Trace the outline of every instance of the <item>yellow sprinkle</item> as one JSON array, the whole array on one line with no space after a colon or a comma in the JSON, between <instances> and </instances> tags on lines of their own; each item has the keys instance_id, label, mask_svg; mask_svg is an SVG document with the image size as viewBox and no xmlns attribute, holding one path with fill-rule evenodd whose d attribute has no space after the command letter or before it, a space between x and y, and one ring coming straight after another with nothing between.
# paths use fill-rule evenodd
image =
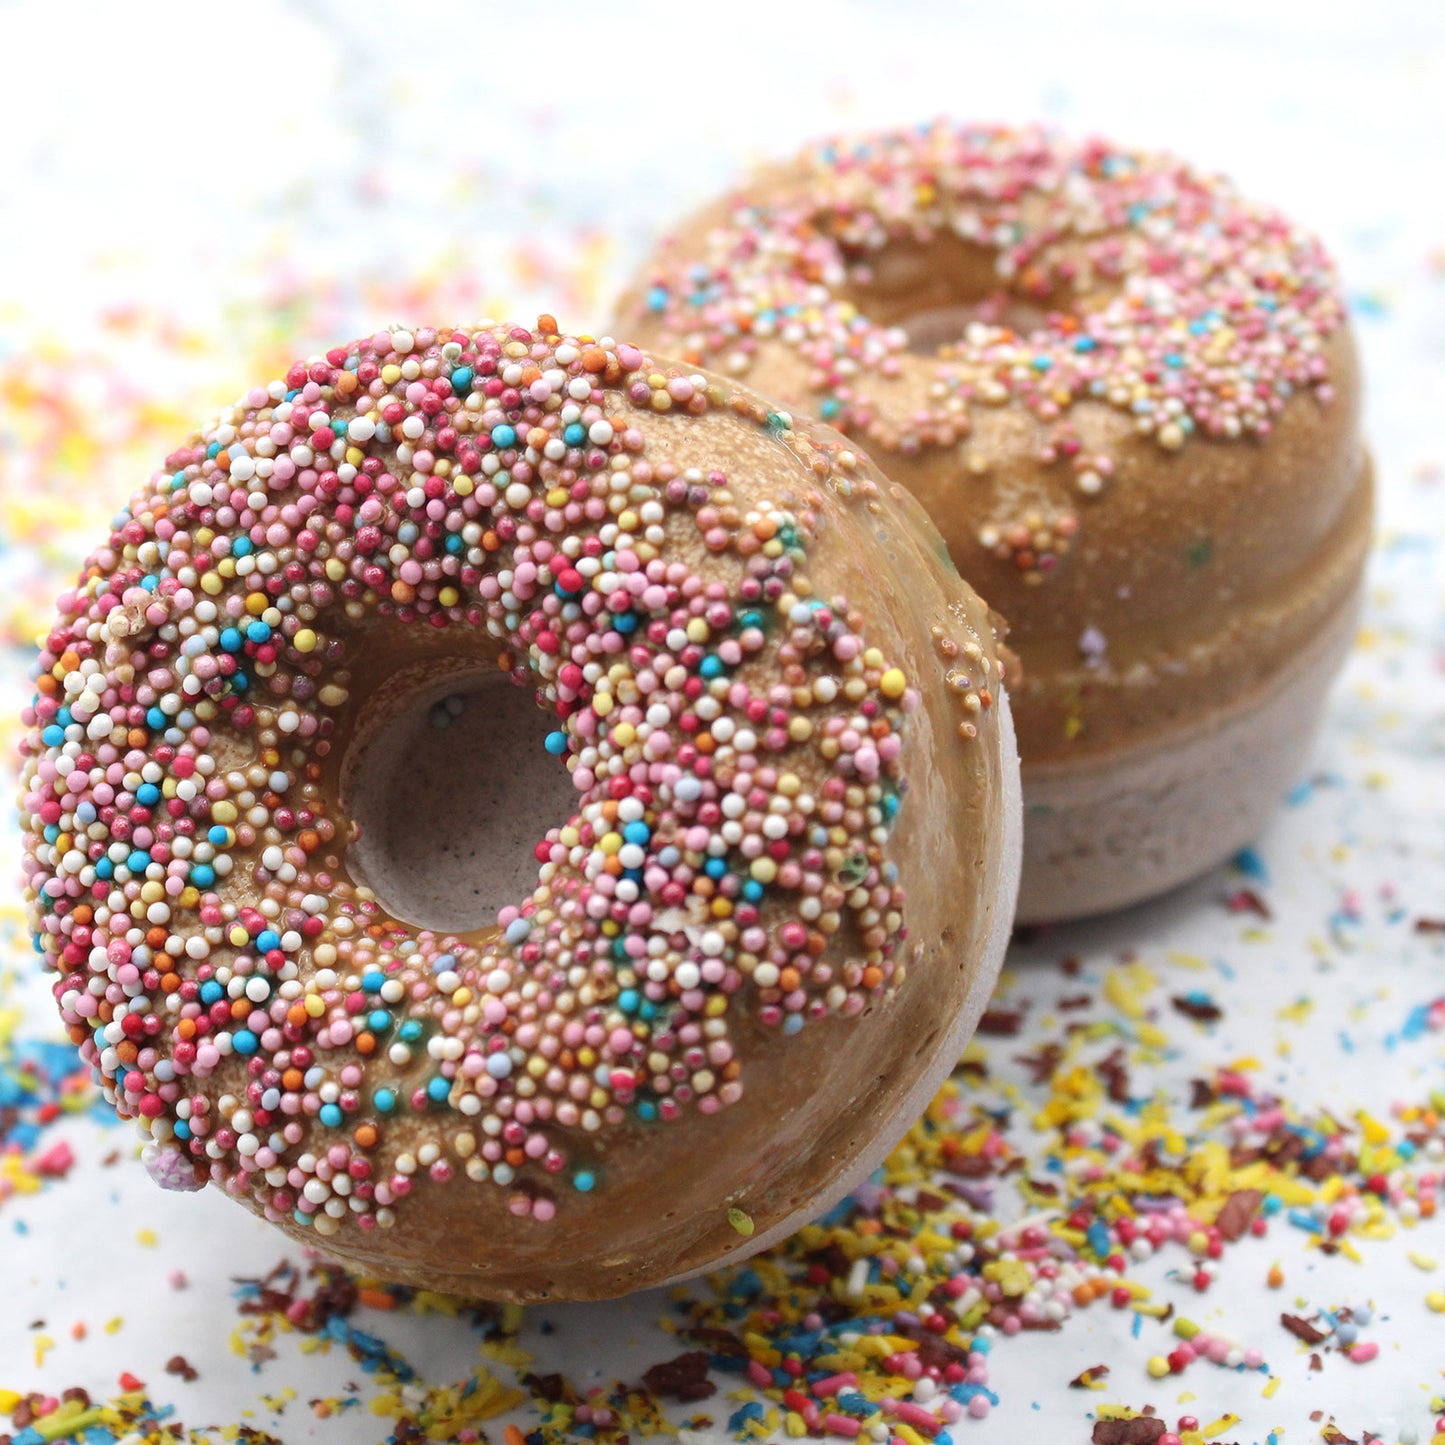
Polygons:
<instances>
[{"instance_id":1,"label":"yellow sprinkle","mask_svg":"<svg viewBox=\"0 0 1445 1445\"><path fill-rule=\"evenodd\" d=\"M1271 1376L1262 1391L1263 1398L1271 1398L1276 1393L1280 1386L1282 1377Z\"/></svg>"},{"instance_id":2,"label":"yellow sprinkle","mask_svg":"<svg viewBox=\"0 0 1445 1445\"><path fill-rule=\"evenodd\" d=\"M34 1340L35 1362L37 1367L43 1364L46 1355L55 1345L55 1340L50 1336L41 1334L36 1336Z\"/></svg>"},{"instance_id":3,"label":"yellow sprinkle","mask_svg":"<svg viewBox=\"0 0 1445 1445\"><path fill-rule=\"evenodd\" d=\"M50 1441L77 1435L102 1420L104 1407L96 1406L86 1409L81 1407L79 1401L70 1401L48 1416L34 1422L31 1427L43 1440Z\"/></svg>"},{"instance_id":4,"label":"yellow sprinkle","mask_svg":"<svg viewBox=\"0 0 1445 1445\"><path fill-rule=\"evenodd\" d=\"M1149 1358L1147 1362L1147 1371L1152 1378L1159 1379L1166 1377L1170 1372L1169 1362L1165 1357L1157 1355Z\"/></svg>"},{"instance_id":5,"label":"yellow sprinkle","mask_svg":"<svg viewBox=\"0 0 1445 1445\"><path fill-rule=\"evenodd\" d=\"M298 651L308 653L314 650L317 645L318 640L316 632L309 628L303 628L298 630L293 639L293 644Z\"/></svg>"},{"instance_id":6,"label":"yellow sprinkle","mask_svg":"<svg viewBox=\"0 0 1445 1445\"><path fill-rule=\"evenodd\" d=\"M740 1208L735 1206L729 1208L727 1212L728 1224L743 1237L749 1237L754 1233L755 1225L750 1215Z\"/></svg>"},{"instance_id":7,"label":"yellow sprinkle","mask_svg":"<svg viewBox=\"0 0 1445 1445\"><path fill-rule=\"evenodd\" d=\"M1426 1304L1433 1312L1445 1314L1445 1292L1436 1290L1428 1293L1425 1297Z\"/></svg>"},{"instance_id":8,"label":"yellow sprinkle","mask_svg":"<svg viewBox=\"0 0 1445 1445\"><path fill-rule=\"evenodd\" d=\"M1202 1434L1207 1438L1213 1437L1234 1426L1239 1422L1239 1417L1228 1413L1203 1428Z\"/></svg>"},{"instance_id":9,"label":"yellow sprinkle","mask_svg":"<svg viewBox=\"0 0 1445 1445\"><path fill-rule=\"evenodd\" d=\"M159 1242L156 1234L151 1228L143 1228L136 1233L137 1242L146 1247L152 1249Z\"/></svg>"},{"instance_id":10,"label":"yellow sprinkle","mask_svg":"<svg viewBox=\"0 0 1445 1445\"><path fill-rule=\"evenodd\" d=\"M123 1326L124 1321L123 1318L118 1316L107 1321L104 1327L105 1331L110 1334L117 1334Z\"/></svg>"},{"instance_id":11,"label":"yellow sprinkle","mask_svg":"<svg viewBox=\"0 0 1445 1445\"><path fill-rule=\"evenodd\" d=\"M884 696L893 699L901 697L906 690L907 682L905 674L899 668L890 668L882 674L879 683L879 688Z\"/></svg>"},{"instance_id":12,"label":"yellow sprinkle","mask_svg":"<svg viewBox=\"0 0 1445 1445\"><path fill-rule=\"evenodd\" d=\"M1417 1268L1426 1272L1432 1271L1438 1266L1435 1258L1419 1252L1411 1251L1406 1255L1410 1262Z\"/></svg>"}]
</instances>

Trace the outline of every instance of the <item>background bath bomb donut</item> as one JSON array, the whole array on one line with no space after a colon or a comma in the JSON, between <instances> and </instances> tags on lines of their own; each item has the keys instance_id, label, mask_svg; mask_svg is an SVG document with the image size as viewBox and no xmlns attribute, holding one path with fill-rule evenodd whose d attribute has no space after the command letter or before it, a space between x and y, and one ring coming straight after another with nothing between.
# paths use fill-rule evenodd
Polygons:
<instances>
[{"instance_id":1,"label":"background bath bomb donut","mask_svg":"<svg viewBox=\"0 0 1445 1445\"><path fill-rule=\"evenodd\" d=\"M1243 201L1228 183L1164 156L1015 130L946 122L857 140L830 140L760 174L668 236L619 307L619 326L643 341L747 382L846 431L924 502L962 572L1006 618L1024 667L1014 700L1024 772L1026 832L1020 919L1064 918L1125 904L1165 890L1226 857L1258 832L1307 755L1329 682L1349 645L1371 525L1372 473L1360 435L1357 362L1335 274L1319 242L1274 211Z\"/></svg>"},{"instance_id":2,"label":"background bath bomb donut","mask_svg":"<svg viewBox=\"0 0 1445 1445\"><path fill-rule=\"evenodd\" d=\"M141 1121L152 1174L171 1188L218 1186L295 1237L391 1279L491 1298L608 1297L739 1257L809 1220L875 1165L928 1102L984 1008L1011 925L1022 811L999 648L988 610L952 569L921 507L825 427L796 423L740 386L606 339L568 338L545 316L536 325L394 330L328 352L251 391L167 458L89 558L42 646L24 756L22 814L32 920L65 1022L119 1113Z\"/></svg>"}]
</instances>

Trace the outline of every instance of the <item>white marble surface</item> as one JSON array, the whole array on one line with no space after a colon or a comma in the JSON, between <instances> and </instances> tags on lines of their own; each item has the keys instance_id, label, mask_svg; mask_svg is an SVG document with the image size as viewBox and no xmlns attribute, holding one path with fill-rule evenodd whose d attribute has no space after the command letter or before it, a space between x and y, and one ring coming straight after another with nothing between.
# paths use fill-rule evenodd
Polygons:
<instances>
[{"instance_id":1,"label":"white marble surface","mask_svg":"<svg viewBox=\"0 0 1445 1445\"><path fill-rule=\"evenodd\" d=\"M1380 524L1367 613L1308 779L1258 844L1264 882L1225 869L1158 903L1015 946L1000 1003L1030 1006L1020 1038L987 1040L991 1100L1045 1101L1016 1057L1061 1034L1057 997L1090 991L1096 1020L1130 1043L1133 1093L1187 1098L1188 1080L1246 1056L1298 1113L1376 1114L1445 1087L1441 1034L1406 1035L1410 1011L1445 995L1442 935L1415 926L1445 916L1445 262L1445 10L1416 3L949 4L661 6L276 3L224 8L0 4L8 125L0 160L0 573L5 715L23 699L24 639L175 417L195 419L289 355L371 329L422 303L464 314L549 309L571 327L594 327L655 229L757 159L820 133L952 113L1052 123L1179 151L1286 207L1327 236L1347 278L1367 367L1369 427L1380 470ZM234 1349L229 1277L270 1270L286 1242L220 1198L162 1196L128 1157L131 1135L79 1119L47 1134L72 1141L79 1160L63 1182L0 1202L0 1391L84 1387L104 1398L130 1369L189 1426L248 1424L292 1440L375 1441L393 1427L367 1408L380 1389L343 1351L283 1333L259 1368ZM1359 1242L1361 1264L1306 1249L1306 1232L1283 1225L1229 1249L1206 1296L1174 1277L1184 1256L1165 1253L1133 1273L1202 1324L1260 1346L1278 1383L1202 1365L1164 1382L1146 1374L1165 1332L1098 1304L1051 1332L997 1342L989 1381L1000 1399L989 1423L959 1422L954 1438L1087 1440L1099 1404L1156 1405L1161 1416L1240 1417L1220 1440L1315 1439L1330 1418L1351 1438L1430 1439L1432 1396L1445 1391L1445 1320L1423 1302L1445 1279L1410 1263L1409 1252L1445 1259L1440 1217L1385 1240ZM612 1305L532 1310L521 1338L540 1371L563 1369L581 1386L631 1378L681 1347L656 1327L670 1302L655 1294ZM352 1322L382 1337L434 1384L464 1377L479 1361L479 1335L461 1319L361 1311ZM1380 1358L1361 1366L1329 1353L1319 1373L1277 1320L1300 1299L1311 1309L1373 1302ZM53 1035L49 1000L13 927L0 962L0 1005L18 1038ZM1116 1002L1126 953L1145 965L1166 1048L1140 1051ZM69 450L55 429L76 419L35 405L20 381L44 370L84 414ZM1200 988L1224 1011L1209 1027L1180 1017L1166 1000ZM1246 883L1268 900L1269 920L1224 905ZM1066 1388L1079 1370L1104 1361L1112 1372L1100 1393ZM347 1394L362 1404L321 1420L305 1402ZM1022 1108L1011 1136L1021 1151L1040 1147ZM200 1372L191 1384L162 1372L177 1352ZM11 878L18 849L10 821L0 863ZM1287 1277L1280 1293L1263 1286L1274 1260ZM734 1402L705 1406L721 1425Z\"/></svg>"}]
</instances>

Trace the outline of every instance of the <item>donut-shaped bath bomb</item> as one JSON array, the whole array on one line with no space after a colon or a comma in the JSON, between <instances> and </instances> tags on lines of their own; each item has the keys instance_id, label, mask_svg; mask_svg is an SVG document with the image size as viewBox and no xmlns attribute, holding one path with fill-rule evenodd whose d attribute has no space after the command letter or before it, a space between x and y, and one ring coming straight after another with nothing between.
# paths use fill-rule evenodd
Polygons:
<instances>
[{"instance_id":1,"label":"donut-shaped bath bomb","mask_svg":"<svg viewBox=\"0 0 1445 1445\"><path fill-rule=\"evenodd\" d=\"M954 572L921 507L825 427L797 424L738 385L606 339L568 338L548 316L536 325L384 332L309 360L242 399L169 457L88 560L42 647L25 751L22 806L32 918L65 1022L119 1113L142 1122L151 1173L174 1189L215 1184L296 1238L391 1279L488 1298L608 1297L745 1256L831 1205L901 1136L954 1063L989 994L1011 920L1022 818L999 649L988 610Z\"/></svg>"},{"instance_id":2,"label":"donut-shaped bath bomb","mask_svg":"<svg viewBox=\"0 0 1445 1445\"><path fill-rule=\"evenodd\" d=\"M1243 201L1227 183L1167 157L1025 131L943 123L856 141L829 141L761 174L667 238L619 309L619 326L645 342L748 383L847 432L923 501L964 575L1008 621L1024 670L1013 696L1024 772L1026 831L1021 920L1090 914L1159 893L1220 861L1258 834L1307 756L1329 684L1350 644L1371 524L1372 471L1360 436L1358 367L1334 270L1319 242L1275 212Z\"/></svg>"}]
</instances>

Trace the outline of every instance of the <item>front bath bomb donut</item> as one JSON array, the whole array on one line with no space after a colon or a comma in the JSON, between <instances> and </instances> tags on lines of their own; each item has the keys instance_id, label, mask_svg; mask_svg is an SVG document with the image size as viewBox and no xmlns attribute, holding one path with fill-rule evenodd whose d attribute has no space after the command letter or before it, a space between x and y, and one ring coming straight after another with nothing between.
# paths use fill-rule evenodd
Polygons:
<instances>
[{"instance_id":1,"label":"front bath bomb donut","mask_svg":"<svg viewBox=\"0 0 1445 1445\"><path fill-rule=\"evenodd\" d=\"M1306 760L1329 685L1351 642L1371 526L1372 473L1359 429L1359 370L1336 274L1319 241L1273 210L1244 201L1228 183L1167 157L1032 131L944 122L916 129L820 144L760 174L668 237L619 307L619 328L669 353L736 377L847 432L924 502L963 574L1007 620L1024 669L1014 693L1027 810L1020 921L1069 918L1140 901L1206 870L1257 836Z\"/></svg>"},{"instance_id":2,"label":"front bath bomb donut","mask_svg":"<svg viewBox=\"0 0 1445 1445\"><path fill-rule=\"evenodd\" d=\"M535 327L392 330L328 352L253 390L168 457L88 560L42 647L24 751L22 806L31 915L66 1025L119 1113L142 1123L150 1171L169 1188L219 1187L296 1238L385 1277L475 1298L609 1297L739 1259L815 1217L876 1166L949 1072L988 998L1011 922L1021 842L1017 766L994 619L954 570L920 507L826 427L796 422L739 385L607 339L569 338L545 315Z\"/></svg>"}]
</instances>

